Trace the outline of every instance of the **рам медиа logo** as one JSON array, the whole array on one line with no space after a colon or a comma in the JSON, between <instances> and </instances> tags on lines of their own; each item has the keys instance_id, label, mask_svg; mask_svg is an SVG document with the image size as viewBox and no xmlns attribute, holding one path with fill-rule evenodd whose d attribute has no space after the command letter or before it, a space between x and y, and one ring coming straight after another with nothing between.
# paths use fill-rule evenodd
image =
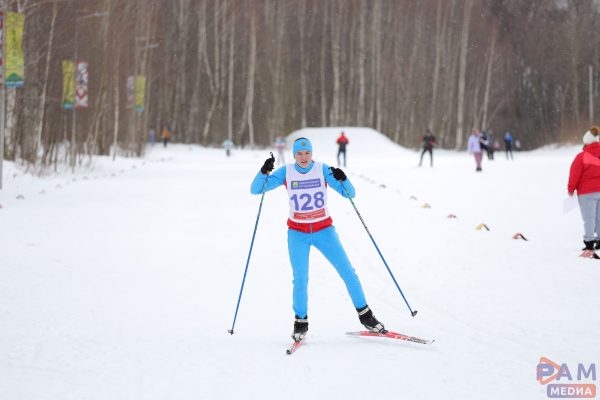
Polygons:
<instances>
[{"instance_id":1,"label":"\u0440\u0430\u043c \u043c\u0435\u0434\u0438\u0430 logo","mask_svg":"<svg viewBox=\"0 0 600 400\"><path fill-rule=\"evenodd\" d=\"M543 385L547 385L547 394L548 398L596 398L596 387L595 383L588 383L591 381L596 381L596 371L594 362L587 367L582 363L578 363L575 378L571 371L566 363L559 364L545 357L541 357L537 367L537 380Z\"/></svg>"}]
</instances>

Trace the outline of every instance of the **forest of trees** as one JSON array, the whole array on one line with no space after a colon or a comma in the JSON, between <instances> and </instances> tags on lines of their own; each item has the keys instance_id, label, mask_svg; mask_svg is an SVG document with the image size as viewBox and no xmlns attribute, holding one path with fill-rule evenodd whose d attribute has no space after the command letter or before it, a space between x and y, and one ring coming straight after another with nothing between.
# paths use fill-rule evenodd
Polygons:
<instances>
[{"instance_id":1,"label":"forest of trees","mask_svg":"<svg viewBox=\"0 0 600 400\"><path fill-rule=\"evenodd\" d=\"M600 73L599 4L591 0L5 0L6 11L25 13L23 44L25 59L25 87L6 90L5 159L45 166L61 160L70 145L80 161L85 155L109 154L114 142L124 154L142 155L149 130L169 126L176 142L219 145L229 136L237 146L258 146L271 144L275 137L308 126L368 126L380 131L405 147L417 146L424 129L431 128L444 148L462 148L472 127L493 131L498 136L509 129L525 148L579 137L598 112ZM73 127L74 111L62 108L62 61L76 58L89 62L89 108L76 110L76 131ZM145 111L137 112L127 108L127 78L135 73L146 75Z\"/></svg>"}]
</instances>

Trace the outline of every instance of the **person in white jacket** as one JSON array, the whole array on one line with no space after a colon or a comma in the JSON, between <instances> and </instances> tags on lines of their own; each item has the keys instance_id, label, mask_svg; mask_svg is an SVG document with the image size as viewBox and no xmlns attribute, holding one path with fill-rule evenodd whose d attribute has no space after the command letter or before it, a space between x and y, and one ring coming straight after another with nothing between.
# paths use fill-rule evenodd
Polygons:
<instances>
[{"instance_id":1,"label":"person in white jacket","mask_svg":"<svg viewBox=\"0 0 600 400\"><path fill-rule=\"evenodd\" d=\"M468 140L468 152L473 154L476 164L476 171L478 172L482 171L481 165L482 157L482 152L480 142L480 134L479 129L473 128Z\"/></svg>"}]
</instances>

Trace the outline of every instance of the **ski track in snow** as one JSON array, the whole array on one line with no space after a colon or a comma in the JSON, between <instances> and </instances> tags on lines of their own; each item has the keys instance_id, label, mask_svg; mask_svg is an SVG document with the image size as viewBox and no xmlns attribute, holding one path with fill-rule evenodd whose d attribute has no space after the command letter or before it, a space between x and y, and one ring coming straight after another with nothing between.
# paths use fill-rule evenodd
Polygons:
<instances>
[{"instance_id":1,"label":"ski track in snow","mask_svg":"<svg viewBox=\"0 0 600 400\"><path fill-rule=\"evenodd\" d=\"M579 147L553 148L516 154L511 163L499 151L494 161L483 160L483 173L475 174L473 157L461 152L435 150L434 168L417 166L419 153L401 148L370 129L344 128L349 138L347 175L357 189L356 205L416 315L413 319L349 201L329 190L329 206L336 229L363 284L369 304L388 329L436 341L428 346L378 338L346 337L345 332L360 329L356 313L335 270L316 249L312 248L309 290L309 330L305 344L293 355L286 355L293 323L291 304L291 270L287 253L287 201L284 187L266 194L234 335L229 335L260 198L249 194L250 183L270 150L235 150L228 160L222 150L183 145L149 148L145 159L96 159L90 169L35 177L6 162L4 186L0 196L0 399L304 399L309 398L508 399L545 399L547 389L534 379L540 356L571 365L600 362L598 323L600 262L578 258L582 232L579 211L561 214L569 165ZM316 159L335 166L335 138L342 129L322 128L295 132L290 138L305 135L313 141ZM516 232L522 232L529 241L511 239ZM483 222L491 231L474 229Z\"/></svg>"}]
</instances>

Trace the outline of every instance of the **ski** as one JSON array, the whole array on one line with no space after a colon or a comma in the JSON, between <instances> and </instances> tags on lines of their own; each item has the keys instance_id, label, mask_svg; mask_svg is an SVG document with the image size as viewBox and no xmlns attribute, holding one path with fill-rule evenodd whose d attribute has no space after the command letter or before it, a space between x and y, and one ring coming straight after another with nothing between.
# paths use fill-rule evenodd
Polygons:
<instances>
[{"instance_id":1,"label":"ski","mask_svg":"<svg viewBox=\"0 0 600 400\"><path fill-rule=\"evenodd\" d=\"M301 345L303 341L304 340L299 340L301 341L294 341L292 345L286 350L286 354L290 355L294 353Z\"/></svg>"},{"instance_id":2,"label":"ski","mask_svg":"<svg viewBox=\"0 0 600 400\"><path fill-rule=\"evenodd\" d=\"M347 332L346 334L350 336L375 337L381 337L393 339L397 339L420 344L425 344L430 345L436 340L429 340L403 334L395 332L388 331L387 333L381 333L366 331L357 331L355 332Z\"/></svg>"}]
</instances>

